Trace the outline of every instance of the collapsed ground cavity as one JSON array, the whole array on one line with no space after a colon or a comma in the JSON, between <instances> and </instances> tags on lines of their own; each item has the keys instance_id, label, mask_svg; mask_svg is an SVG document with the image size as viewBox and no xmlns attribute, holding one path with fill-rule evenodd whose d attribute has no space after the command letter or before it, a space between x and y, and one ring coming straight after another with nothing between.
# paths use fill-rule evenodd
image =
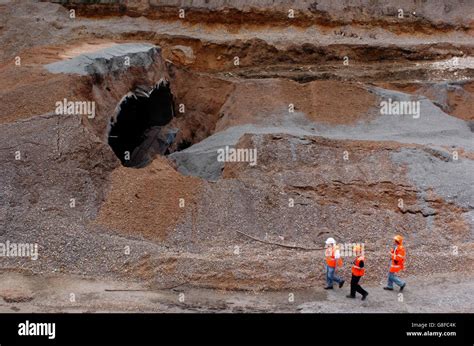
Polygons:
<instances>
[{"instance_id":1,"label":"collapsed ground cavity","mask_svg":"<svg viewBox=\"0 0 474 346\"><path fill-rule=\"evenodd\" d=\"M143 87L139 87L127 94L120 102L117 108L116 114L111 118L108 136L108 142L116 155L124 166L133 167L142 167L149 163L155 154L166 154L169 147L174 141L177 130L164 127L173 119L174 115L173 96L170 89L169 82L165 80L161 80L153 88L149 89Z\"/></svg>"}]
</instances>

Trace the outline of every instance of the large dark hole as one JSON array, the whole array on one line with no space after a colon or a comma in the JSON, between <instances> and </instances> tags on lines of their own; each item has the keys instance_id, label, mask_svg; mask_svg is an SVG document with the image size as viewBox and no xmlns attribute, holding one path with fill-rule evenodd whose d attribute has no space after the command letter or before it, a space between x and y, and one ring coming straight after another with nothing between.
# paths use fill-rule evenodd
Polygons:
<instances>
[{"instance_id":1,"label":"large dark hole","mask_svg":"<svg viewBox=\"0 0 474 346\"><path fill-rule=\"evenodd\" d=\"M168 81L160 81L156 86L149 90L139 87L128 95L120 104L118 112L111 122L110 130L108 140L109 144L124 166L135 167L142 167L149 163L156 154L162 154L166 153L168 148L174 140L177 131L163 127L171 121L174 115L173 104L173 100Z\"/></svg>"}]
</instances>

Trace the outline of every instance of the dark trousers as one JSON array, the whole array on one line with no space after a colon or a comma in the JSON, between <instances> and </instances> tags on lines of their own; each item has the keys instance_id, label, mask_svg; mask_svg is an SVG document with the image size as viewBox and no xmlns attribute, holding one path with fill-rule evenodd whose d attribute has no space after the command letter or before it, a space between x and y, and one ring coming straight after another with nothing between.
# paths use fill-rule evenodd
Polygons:
<instances>
[{"instance_id":1,"label":"dark trousers","mask_svg":"<svg viewBox=\"0 0 474 346\"><path fill-rule=\"evenodd\" d=\"M350 295L354 297L355 297L356 292L357 292L363 295L366 295L367 293L359 284L360 276L356 276L352 275L351 282L351 290Z\"/></svg>"}]
</instances>

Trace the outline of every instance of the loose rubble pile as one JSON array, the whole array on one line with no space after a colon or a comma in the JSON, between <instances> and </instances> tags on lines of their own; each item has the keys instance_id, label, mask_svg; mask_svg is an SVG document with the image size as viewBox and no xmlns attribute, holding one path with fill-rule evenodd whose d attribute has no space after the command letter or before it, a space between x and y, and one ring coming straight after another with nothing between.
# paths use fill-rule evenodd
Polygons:
<instances>
[{"instance_id":1,"label":"loose rubble pile","mask_svg":"<svg viewBox=\"0 0 474 346\"><path fill-rule=\"evenodd\" d=\"M288 18L286 2L253 1L248 7L242 2L211 1L190 7L175 1L135 2L120 7L118 1L88 5L86 1L5 1L0 4L1 39L0 68L0 241L38 243L39 258L0 257L0 269L38 274L61 273L143 282L152 287L185 284L191 287L251 291L297 289L324 285L324 240L330 235L342 243L364 243L369 263L366 280L373 285L385 279L388 263L387 253L394 233L405 236L408 255L406 275L472 274L474 239L474 82L472 24L463 14L474 9L470 2L442 0L417 6L411 1L386 1L387 7L363 0L356 6L346 1L299 1L294 10L295 19ZM13 291L3 294L6 300L31 299ZM166 97L151 95L165 87ZM134 102L146 94L147 102ZM341 274L350 275L347 264ZM185 18L178 17L184 7ZM406 12L400 18L398 8ZM141 117L138 126L133 117Z\"/></svg>"}]
</instances>

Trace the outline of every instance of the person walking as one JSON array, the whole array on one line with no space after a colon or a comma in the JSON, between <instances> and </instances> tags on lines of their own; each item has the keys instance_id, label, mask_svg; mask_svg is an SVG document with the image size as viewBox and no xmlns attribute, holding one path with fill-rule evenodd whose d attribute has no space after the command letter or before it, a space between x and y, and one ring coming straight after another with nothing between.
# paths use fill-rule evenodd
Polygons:
<instances>
[{"instance_id":1,"label":"person walking","mask_svg":"<svg viewBox=\"0 0 474 346\"><path fill-rule=\"evenodd\" d=\"M403 280L398 277L395 273L397 273L404 269L404 265L405 261L406 253L405 249L403 245L403 238L401 235L397 235L393 238L396 246L390 250L391 258L391 264L389 272L388 281L387 286L383 288L386 290L393 290L393 285L394 283L400 287L400 293L405 288L406 284Z\"/></svg>"},{"instance_id":2,"label":"person walking","mask_svg":"<svg viewBox=\"0 0 474 346\"><path fill-rule=\"evenodd\" d=\"M334 238L328 238L325 243L326 243L326 249L325 253L326 259L326 278L327 284L324 289L333 289L333 282L339 283L339 288L343 287L345 281L335 274L337 266L342 267L343 264L339 249Z\"/></svg>"},{"instance_id":3,"label":"person walking","mask_svg":"<svg viewBox=\"0 0 474 346\"><path fill-rule=\"evenodd\" d=\"M365 273L365 257L362 251L362 247L359 245L355 245L353 249L354 253L356 256L352 266L352 272L351 283L350 294L345 297L350 298L356 298L356 292L360 293L362 296L361 300L365 300L368 296L368 292L363 289L360 285L359 282L362 277Z\"/></svg>"}]
</instances>

